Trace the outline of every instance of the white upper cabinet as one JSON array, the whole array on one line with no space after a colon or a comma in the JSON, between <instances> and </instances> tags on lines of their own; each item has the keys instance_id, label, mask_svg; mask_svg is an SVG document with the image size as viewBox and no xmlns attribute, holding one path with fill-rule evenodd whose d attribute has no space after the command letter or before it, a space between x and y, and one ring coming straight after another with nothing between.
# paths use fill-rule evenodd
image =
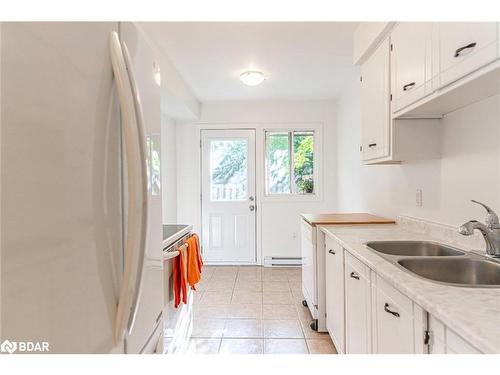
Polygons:
<instances>
[{"instance_id":1,"label":"white upper cabinet","mask_svg":"<svg viewBox=\"0 0 500 375\"><path fill-rule=\"evenodd\" d=\"M389 156L390 146L389 138L390 134L390 44L389 39L385 39L373 53L363 64L361 69L362 73L361 79L362 113L362 144L363 160L368 160L381 158Z\"/></svg>"},{"instance_id":2,"label":"white upper cabinet","mask_svg":"<svg viewBox=\"0 0 500 375\"><path fill-rule=\"evenodd\" d=\"M394 113L395 112L418 100L432 92L432 36L433 24L428 22L409 22L407 23L399 23L394 29L391 34L391 63L393 104L392 108Z\"/></svg>"},{"instance_id":3,"label":"white upper cabinet","mask_svg":"<svg viewBox=\"0 0 500 375\"><path fill-rule=\"evenodd\" d=\"M451 23L437 23L439 45L440 85L441 87L457 80L491 62L499 57L498 30L498 24L494 22L460 23L455 22Z\"/></svg>"}]
</instances>

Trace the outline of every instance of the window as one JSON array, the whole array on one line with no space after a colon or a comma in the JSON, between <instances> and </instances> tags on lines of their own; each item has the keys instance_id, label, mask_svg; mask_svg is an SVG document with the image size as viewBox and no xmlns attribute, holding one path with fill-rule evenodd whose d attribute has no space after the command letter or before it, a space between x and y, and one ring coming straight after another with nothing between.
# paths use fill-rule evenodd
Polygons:
<instances>
[{"instance_id":1,"label":"window","mask_svg":"<svg viewBox=\"0 0 500 375\"><path fill-rule=\"evenodd\" d=\"M304 195L311 194L315 194L315 177L314 154L314 130L309 130L305 131L266 131L266 195L293 194Z\"/></svg>"},{"instance_id":2,"label":"window","mask_svg":"<svg viewBox=\"0 0 500 375\"><path fill-rule=\"evenodd\" d=\"M233 140L212 140L210 143L210 181L211 201L217 201L247 200L247 149L248 147L246 139L235 139Z\"/></svg>"}]
</instances>

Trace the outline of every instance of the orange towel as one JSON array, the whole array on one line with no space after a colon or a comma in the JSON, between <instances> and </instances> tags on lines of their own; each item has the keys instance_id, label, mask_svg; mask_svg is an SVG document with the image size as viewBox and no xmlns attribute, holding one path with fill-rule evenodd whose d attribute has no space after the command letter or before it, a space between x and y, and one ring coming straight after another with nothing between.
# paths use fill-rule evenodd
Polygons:
<instances>
[{"instance_id":1,"label":"orange towel","mask_svg":"<svg viewBox=\"0 0 500 375\"><path fill-rule=\"evenodd\" d=\"M180 305L181 301L185 304L187 303L187 246L188 245L184 244L177 249L180 253L173 261L173 271L174 307L176 308Z\"/></svg>"},{"instance_id":2,"label":"orange towel","mask_svg":"<svg viewBox=\"0 0 500 375\"><path fill-rule=\"evenodd\" d=\"M187 282L193 290L195 290L195 286L201 279L201 274L203 263L199 244L199 240L198 235L194 234L186 241L187 247Z\"/></svg>"}]
</instances>

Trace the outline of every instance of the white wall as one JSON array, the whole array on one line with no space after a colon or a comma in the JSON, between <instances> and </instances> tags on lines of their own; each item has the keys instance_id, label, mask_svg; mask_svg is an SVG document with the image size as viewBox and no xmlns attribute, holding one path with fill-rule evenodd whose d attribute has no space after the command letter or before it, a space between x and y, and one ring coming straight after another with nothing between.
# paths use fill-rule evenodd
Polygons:
<instances>
[{"instance_id":1,"label":"white wall","mask_svg":"<svg viewBox=\"0 0 500 375\"><path fill-rule=\"evenodd\" d=\"M176 160L176 128L175 121L164 115L162 115L161 132L161 162L162 198L162 218L164 224L173 224L177 223L177 183Z\"/></svg>"},{"instance_id":2,"label":"white wall","mask_svg":"<svg viewBox=\"0 0 500 375\"><path fill-rule=\"evenodd\" d=\"M453 225L459 225L470 219L483 220L485 215L483 209L468 201L473 198L484 202L500 212L500 96L489 98L449 114L441 121L442 131L441 158L437 160L410 162L400 165L362 166L359 148L361 134L360 93L358 82L352 82L338 102L337 143L337 163L338 175L337 190L338 210L343 211L366 211L389 217L404 214ZM416 189L423 189L423 207L417 207L415 201Z\"/></svg>"},{"instance_id":3,"label":"white wall","mask_svg":"<svg viewBox=\"0 0 500 375\"><path fill-rule=\"evenodd\" d=\"M257 192L258 215L262 215L257 227L257 242L258 251L262 258L266 256L300 256L299 214L305 212L332 212L336 207L335 180L336 176L335 149L335 103L331 101L282 101L268 102L221 102L205 103L202 108L202 114L199 124L177 124L177 164L178 222L195 224L195 230L200 231L201 221L200 182L200 151L199 144L201 127L234 128L243 127L256 129L257 150L262 150L264 128L281 125L317 124L321 125L322 156L321 193L321 199L313 202L287 202L263 201L262 192L263 181L258 181ZM264 166L257 165L257 169Z\"/></svg>"}]
</instances>

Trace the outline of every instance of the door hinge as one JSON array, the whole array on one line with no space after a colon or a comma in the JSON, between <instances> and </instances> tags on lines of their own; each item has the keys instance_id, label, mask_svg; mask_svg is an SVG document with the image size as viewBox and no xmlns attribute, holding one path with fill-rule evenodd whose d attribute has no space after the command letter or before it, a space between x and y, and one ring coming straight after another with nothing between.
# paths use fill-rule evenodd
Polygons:
<instances>
[{"instance_id":1,"label":"door hinge","mask_svg":"<svg viewBox=\"0 0 500 375\"><path fill-rule=\"evenodd\" d=\"M424 345L428 345L429 346L431 345L432 337L432 332L430 330L426 330L425 332L424 330Z\"/></svg>"},{"instance_id":2,"label":"door hinge","mask_svg":"<svg viewBox=\"0 0 500 375\"><path fill-rule=\"evenodd\" d=\"M390 100L391 102L393 97L391 93L390 95Z\"/></svg>"},{"instance_id":3,"label":"door hinge","mask_svg":"<svg viewBox=\"0 0 500 375\"><path fill-rule=\"evenodd\" d=\"M361 75L360 77L360 82L364 81L363 80L363 77Z\"/></svg>"},{"instance_id":4,"label":"door hinge","mask_svg":"<svg viewBox=\"0 0 500 375\"><path fill-rule=\"evenodd\" d=\"M363 150L363 146L359 146L359 151L362 152Z\"/></svg>"},{"instance_id":5,"label":"door hinge","mask_svg":"<svg viewBox=\"0 0 500 375\"><path fill-rule=\"evenodd\" d=\"M390 44L390 51L393 51L393 44Z\"/></svg>"}]
</instances>

